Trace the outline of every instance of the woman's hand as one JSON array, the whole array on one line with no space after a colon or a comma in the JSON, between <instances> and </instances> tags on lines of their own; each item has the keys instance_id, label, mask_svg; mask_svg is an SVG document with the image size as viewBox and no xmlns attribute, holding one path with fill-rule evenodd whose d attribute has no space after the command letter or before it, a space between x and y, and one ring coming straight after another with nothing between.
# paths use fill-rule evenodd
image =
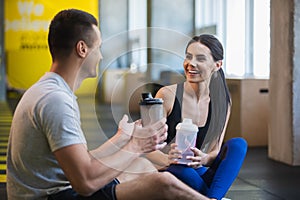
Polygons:
<instances>
[{"instance_id":1,"label":"woman's hand","mask_svg":"<svg viewBox=\"0 0 300 200\"><path fill-rule=\"evenodd\" d=\"M194 155L195 156L188 156L186 157L187 159L193 161L189 163L188 162L188 166L195 168L201 167L203 165L207 165L208 161L208 154L204 153L200 150L195 147L193 147L189 148L193 151Z\"/></svg>"},{"instance_id":2,"label":"woman's hand","mask_svg":"<svg viewBox=\"0 0 300 200\"><path fill-rule=\"evenodd\" d=\"M171 150L169 152L168 156L168 160L169 164L176 164L178 163L178 159L181 159L182 157L182 152L179 150L177 148L178 145L176 143L172 143L171 146Z\"/></svg>"}]
</instances>

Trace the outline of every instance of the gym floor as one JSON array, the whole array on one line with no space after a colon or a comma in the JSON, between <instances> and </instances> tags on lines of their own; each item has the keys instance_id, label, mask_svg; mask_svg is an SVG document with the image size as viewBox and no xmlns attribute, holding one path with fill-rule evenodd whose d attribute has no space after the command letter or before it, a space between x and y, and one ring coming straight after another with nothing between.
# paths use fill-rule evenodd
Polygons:
<instances>
[{"instance_id":1,"label":"gym floor","mask_svg":"<svg viewBox=\"0 0 300 200\"><path fill-rule=\"evenodd\" d=\"M268 158L268 151L267 147L249 147L245 161L237 178L226 195L226 198L234 200L294 200L300 198L300 192L299 188L300 184L300 166L290 166L273 160ZM87 138L89 148L94 148L103 142L115 132L117 127L117 123L121 117L121 113L124 113L121 106L113 106L106 104L99 104L86 98L79 97L78 99L81 112L82 126ZM0 105L0 186L0 200L7 200L6 193L5 173L6 165L6 151L9 132L12 113L19 98L10 97L9 102L1 102ZM133 120L137 117L130 116Z\"/></svg>"}]
</instances>

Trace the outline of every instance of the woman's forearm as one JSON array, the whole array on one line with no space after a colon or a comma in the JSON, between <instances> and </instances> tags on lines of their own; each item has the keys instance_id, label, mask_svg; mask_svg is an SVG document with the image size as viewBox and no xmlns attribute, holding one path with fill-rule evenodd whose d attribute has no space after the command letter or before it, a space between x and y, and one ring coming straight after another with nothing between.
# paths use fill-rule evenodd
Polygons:
<instances>
[{"instance_id":1,"label":"woman's forearm","mask_svg":"<svg viewBox=\"0 0 300 200\"><path fill-rule=\"evenodd\" d=\"M145 155L146 158L150 161L157 167L159 168L167 166L169 164L168 161L168 156L169 155L165 154L159 150L156 150L156 151L146 154Z\"/></svg>"}]
</instances>

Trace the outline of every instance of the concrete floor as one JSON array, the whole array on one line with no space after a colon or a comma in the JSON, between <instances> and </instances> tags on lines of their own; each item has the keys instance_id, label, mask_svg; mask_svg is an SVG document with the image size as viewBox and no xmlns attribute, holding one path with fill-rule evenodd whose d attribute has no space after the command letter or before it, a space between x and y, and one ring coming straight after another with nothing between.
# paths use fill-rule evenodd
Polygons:
<instances>
[{"instance_id":1,"label":"concrete floor","mask_svg":"<svg viewBox=\"0 0 300 200\"><path fill-rule=\"evenodd\" d=\"M234 200L295 200L300 198L300 167L292 167L269 159L267 155L267 147L252 147L248 149L246 158L239 175L226 195L226 198ZM114 134L117 128L117 123L121 118L123 113L127 113L132 120L138 119L138 115L132 114L123 109L123 106L114 105L114 106L95 103L94 98L84 98L80 97L78 98L81 111L82 127L86 135L90 150L91 149L96 147ZM6 199L5 181L0 182L0 199L5 200ZM7 121L5 122L6 130L3 124L0 121L1 129L0 136L6 137L8 133L9 129L7 131ZM16 101L12 100L9 105L13 111ZM1 110L0 116L3 112L3 104L0 104ZM5 149L2 144L1 149ZM2 175L6 172L2 170ZM5 152L1 154L5 156Z\"/></svg>"}]
</instances>

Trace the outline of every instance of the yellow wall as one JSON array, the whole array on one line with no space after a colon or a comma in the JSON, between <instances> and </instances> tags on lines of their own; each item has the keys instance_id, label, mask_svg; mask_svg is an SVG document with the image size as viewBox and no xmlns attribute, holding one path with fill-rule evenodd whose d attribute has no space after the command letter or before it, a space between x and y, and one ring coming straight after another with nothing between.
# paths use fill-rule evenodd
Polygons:
<instances>
[{"instance_id":1,"label":"yellow wall","mask_svg":"<svg viewBox=\"0 0 300 200\"><path fill-rule=\"evenodd\" d=\"M45 72L49 71L51 64L51 58L48 49L47 41L48 27L51 20L56 13L63 9L74 8L84 10L92 14L98 19L98 0L67 0L59 1L55 0L51 1L47 0L5 0L5 50L7 58L6 69L7 67L7 77L10 88L11 87L19 89L26 89L39 79ZM97 78L85 80L80 88L76 93L79 94L87 94L94 93L97 85Z\"/></svg>"}]
</instances>

